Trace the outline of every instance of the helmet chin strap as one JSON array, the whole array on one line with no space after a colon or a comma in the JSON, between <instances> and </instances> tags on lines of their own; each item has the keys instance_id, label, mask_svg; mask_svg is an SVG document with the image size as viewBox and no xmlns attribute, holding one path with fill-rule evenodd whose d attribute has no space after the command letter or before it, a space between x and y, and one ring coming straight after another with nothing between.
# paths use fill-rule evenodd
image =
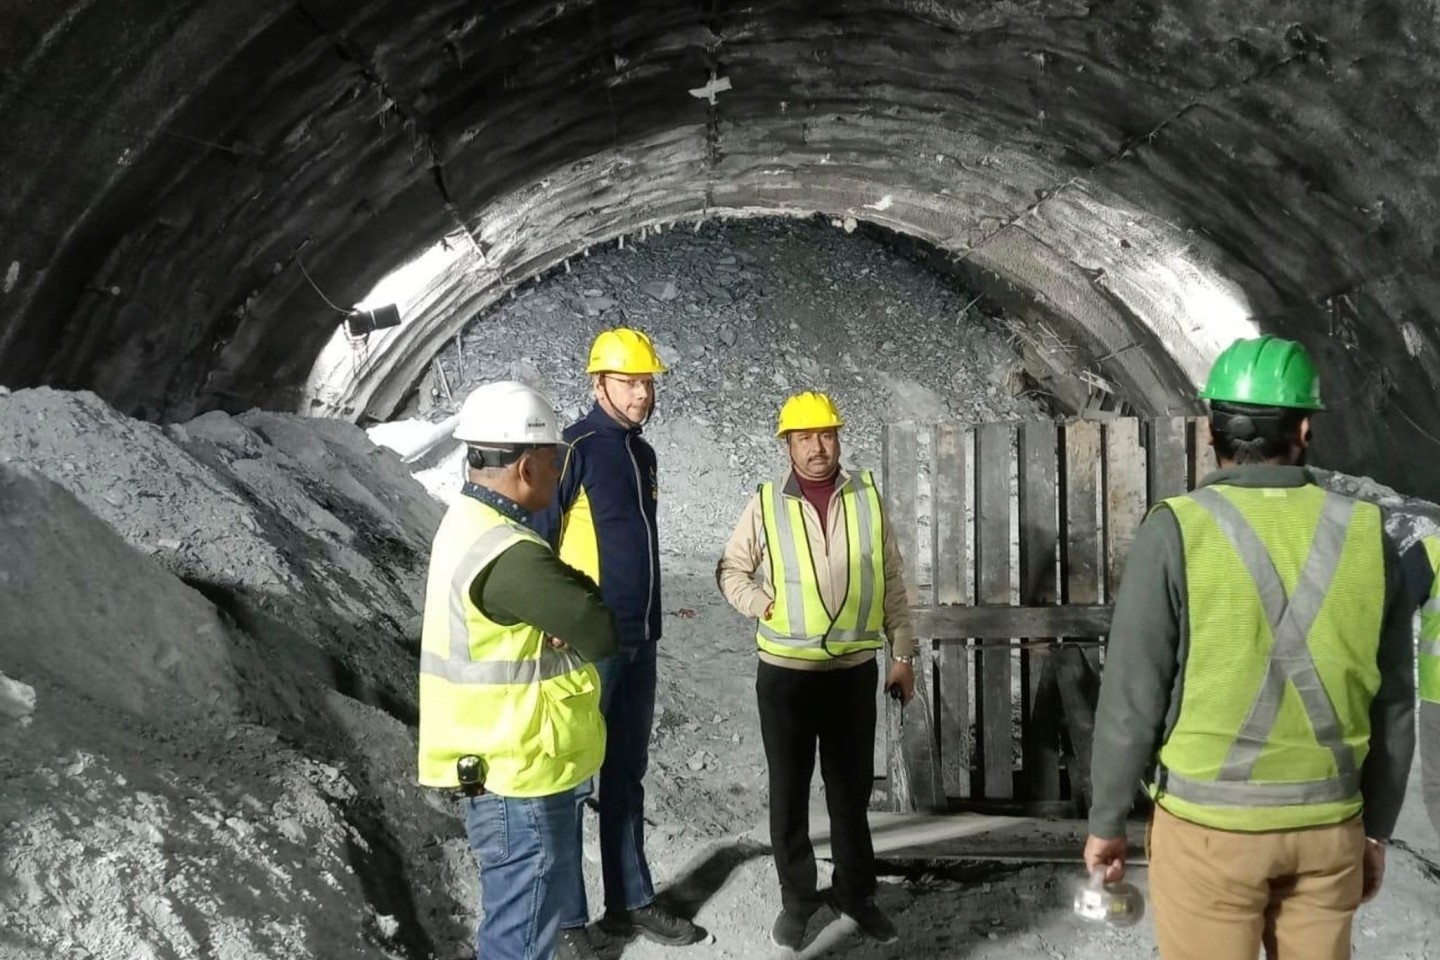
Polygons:
<instances>
[{"instance_id":1,"label":"helmet chin strap","mask_svg":"<svg viewBox=\"0 0 1440 960\"><path fill-rule=\"evenodd\" d=\"M628 417L614 401L608 387L608 375L601 373L601 389L609 408L608 413L628 429L639 429L648 424L654 413L658 402L658 395L652 395L652 401L648 412L643 420L637 422Z\"/></svg>"}]
</instances>

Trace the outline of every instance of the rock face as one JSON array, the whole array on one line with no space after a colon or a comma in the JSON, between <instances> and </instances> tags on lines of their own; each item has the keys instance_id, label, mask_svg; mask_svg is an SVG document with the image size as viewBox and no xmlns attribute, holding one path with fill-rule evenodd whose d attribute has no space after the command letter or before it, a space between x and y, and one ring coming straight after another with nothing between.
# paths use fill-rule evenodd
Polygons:
<instances>
[{"instance_id":1,"label":"rock face","mask_svg":"<svg viewBox=\"0 0 1440 960\"><path fill-rule=\"evenodd\" d=\"M440 510L388 452L377 449L353 426L286 415L214 413L166 430L121 416L94 396L41 389L0 396L0 660L0 911L6 918L0 953L18 960L63 955L104 957L422 956L438 942L465 942L466 923L449 917L473 880L451 809L413 785L414 656L424 557Z\"/></svg>"},{"instance_id":2,"label":"rock face","mask_svg":"<svg viewBox=\"0 0 1440 960\"><path fill-rule=\"evenodd\" d=\"M129 419L90 394L72 394L41 388L0 398L0 459L26 463L55 478L138 549L213 602L244 627L295 635L286 656L309 658L311 668L344 677L403 720L415 715L406 644L418 642L417 610L421 603L428 541L440 511L409 478L403 467L349 424L258 412L233 417L217 412L166 429Z\"/></svg>"},{"instance_id":3,"label":"rock face","mask_svg":"<svg viewBox=\"0 0 1440 960\"><path fill-rule=\"evenodd\" d=\"M1326 439L1340 467L1440 497L1433 461L1440 351L1437 297L1434 96L1440 47L1428 4L1156 0L998 2L839 0L818 17L812 4L582 6L521 0L485 4L198 2L160 16L134 3L70 6L27 0L7 7L0 103L6 118L0 198L0 383L91 388L128 413L182 420L208 409L295 408L311 364L340 321L301 269L335 302L348 307L391 267L448 233L468 252L454 282L332 401L347 416L389 416L460 323L525 279L595 244L718 214L825 212L845 228L869 221L929 241L972 273L977 293L1023 306L1080 347L1072 361L1118 386L1137 407L1154 413L1188 403L1194 373L1246 316L1318 350L1335 403Z\"/></svg>"}]
</instances>

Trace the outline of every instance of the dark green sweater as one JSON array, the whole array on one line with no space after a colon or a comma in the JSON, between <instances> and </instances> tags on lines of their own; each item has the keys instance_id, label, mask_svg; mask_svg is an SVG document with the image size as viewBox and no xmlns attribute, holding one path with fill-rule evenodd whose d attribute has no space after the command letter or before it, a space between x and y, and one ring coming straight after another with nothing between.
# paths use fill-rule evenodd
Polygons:
<instances>
[{"instance_id":1,"label":"dark green sweater","mask_svg":"<svg viewBox=\"0 0 1440 960\"><path fill-rule=\"evenodd\" d=\"M1104 838L1123 836L1124 824L1139 783L1153 772L1157 755L1178 717L1189 643L1186 582L1181 534L1172 511L1163 508L1154 511L1138 528L1115 605L1097 714L1092 759L1092 804L1089 817L1089 833ZM1412 611L1403 587L1398 552L1387 535L1384 542L1386 593L1379 657L1381 683L1371 708L1370 748L1361 774L1366 835L1388 839L1401 809L1415 742ZM1298 487L1314 481L1301 467L1247 466L1218 470L1200 483L1260 488Z\"/></svg>"},{"instance_id":2,"label":"dark green sweater","mask_svg":"<svg viewBox=\"0 0 1440 960\"><path fill-rule=\"evenodd\" d=\"M595 662L616 653L620 644L614 616L602 600L597 586L588 577L561 561L547 545L525 541L511 546L473 580L470 586L471 599L484 614L502 626L525 622L566 643L588 661ZM514 521L529 526L532 518L529 512L499 493L474 483L466 483L462 493L491 506Z\"/></svg>"},{"instance_id":3,"label":"dark green sweater","mask_svg":"<svg viewBox=\"0 0 1440 960\"><path fill-rule=\"evenodd\" d=\"M1429 817L1437 833L1440 834L1440 703L1421 700L1419 704L1419 746L1421 757L1423 793ZM1414 606L1419 607L1429 599L1437 572L1431 568L1428 555L1422 542L1416 542L1404 556L1402 561Z\"/></svg>"}]
</instances>

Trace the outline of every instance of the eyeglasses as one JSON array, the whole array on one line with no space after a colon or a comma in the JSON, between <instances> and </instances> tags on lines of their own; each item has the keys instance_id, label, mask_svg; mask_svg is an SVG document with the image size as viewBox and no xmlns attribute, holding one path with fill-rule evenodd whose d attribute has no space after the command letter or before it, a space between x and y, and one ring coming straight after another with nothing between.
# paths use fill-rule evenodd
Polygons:
<instances>
[{"instance_id":1,"label":"eyeglasses","mask_svg":"<svg viewBox=\"0 0 1440 960\"><path fill-rule=\"evenodd\" d=\"M610 375L606 375L605 380L619 385L634 393L654 393L655 385L653 378L639 379Z\"/></svg>"}]
</instances>

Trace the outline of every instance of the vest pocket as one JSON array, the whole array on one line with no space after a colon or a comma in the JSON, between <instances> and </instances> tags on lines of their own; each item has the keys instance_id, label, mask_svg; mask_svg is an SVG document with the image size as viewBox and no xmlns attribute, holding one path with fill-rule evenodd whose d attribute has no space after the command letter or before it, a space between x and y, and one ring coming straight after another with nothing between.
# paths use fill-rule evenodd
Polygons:
<instances>
[{"instance_id":1,"label":"vest pocket","mask_svg":"<svg viewBox=\"0 0 1440 960\"><path fill-rule=\"evenodd\" d=\"M600 691L592 669L586 668L544 681L540 685L542 707L540 729L540 747L547 756L560 757L572 755L583 751L592 744L599 718Z\"/></svg>"}]
</instances>

